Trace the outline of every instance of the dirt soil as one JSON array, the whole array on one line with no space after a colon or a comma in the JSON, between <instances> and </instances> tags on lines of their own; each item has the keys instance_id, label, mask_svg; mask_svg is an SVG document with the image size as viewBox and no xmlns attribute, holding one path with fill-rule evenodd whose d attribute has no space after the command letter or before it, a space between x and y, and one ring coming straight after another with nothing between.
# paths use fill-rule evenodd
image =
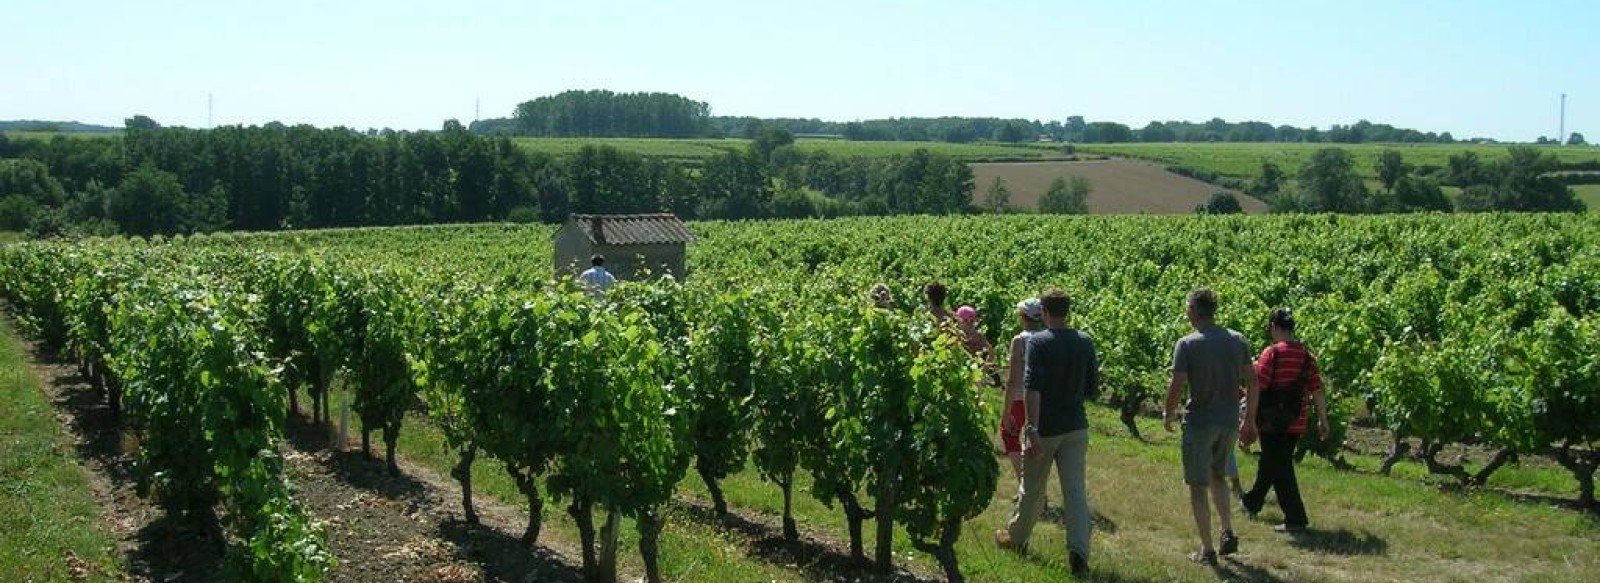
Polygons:
<instances>
[{"instance_id":1,"label":"dirt soil","mask_svg":"<svg viewBox=\"0 0 1600 583\"><path fill-rule=\"evenodd\" d=\"M1142 161L1112 159L1099 161L1000 163L976 163L971 165L975 175L973 200L980 205L996 177L1000 177L1011 193L1010 200L1013 207L1037 210L1039 200L1055 178L1086 177L1093 187L1088 200L1090 214L1193 214L1195 206L1205 204L1214 192L1233 192L1247 214L1267 213L1266 203L1247 195L1169 172L1160 166Z\"/></svg>"},{"instance_id":2,"label":"dirt soil","mask_svg":"<svg viewBox=\"0 0 1600 583\"><path fill-rule=\"evenodd\" d=\"M290 426L290 438L283 447L295 495L328 530L328 540L340 562L327 581L394 583L412 581L465 582L582 581L578 549L555 547L543 540L532 551L518 540L526 519L525 513L482 495L476 499L482 525L470 525L459 518L459 490L453 482L402 460L402 475L389 476L381 462L353 452L333 453L323 432L298 421ZM226 542L215 521L194 523L168 518L162 508L137 494L133 470L138 444L118 429L101 393L85 382L72 365L57 364L51 355L32 344L33 372L57 411L57 420L71 431L81 465L88 469L96 502L103 510L104 528L116 538L124 570L121 580L169 583L225 580Z\"/></svg>"},{"instance_id":3,"label":"dirt soil","mask_svg":"<svg viewBox=\"0 0 1600 583\"><path fill-rule=\"evenodd\" d=\"M339 561L327 581L366 583L431 582L582 582L581 553L575 541L564 540L547 530L532 550L520 542L527 512L481 493L474 497L481 524L469 524L461 518L459 485L453 480L400 457L400 475L390 475L381 460L362 455L355 443L336 453L330 430L312 425L304 415L292 419L282 450L295 496L327 530L330 548ZM137 494L134 466L138 445L132 433L123 433L107 408L105 396L85 381L74 368L30 343L33 372L56 409L57 420L71 432L80 462L89 472L94 496L103 513L104 528L116 538L124 572L116 577L125 581L171 583L226 580L226 536L215 521L181 521L168 518L162 508ZM792 568L806 580L847 582L882 581L917 583L939 580L933 574L912 572L900 567L887 577L873 573L871 565L850 560L847 544L804 527L800 542L783 541L778 517L735 509L730 516L716 516L703 501L684 495L668 506L668 522L694 522L732 533L746 553L755 559ZM644 577L623 567L622 581L640 581Z\"/></svg>"}]
</instances>

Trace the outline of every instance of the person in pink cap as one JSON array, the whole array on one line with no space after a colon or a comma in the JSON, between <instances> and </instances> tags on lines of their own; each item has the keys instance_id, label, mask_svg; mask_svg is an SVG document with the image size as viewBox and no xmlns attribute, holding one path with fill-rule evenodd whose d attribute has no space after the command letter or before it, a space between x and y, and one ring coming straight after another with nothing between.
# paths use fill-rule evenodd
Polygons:
<instances>
[{"instance_id":1,"label":"person in pink cap","mask_svg":"<svg viewBox=\"0 0 1600 583\"><path fill-rule=\"evenodd\" d=\"M955 312L954 316L961 335L961 341L968 351L974 356L983 360L985 373L993 372L993 346L981 332L978 327L978 314L975 308L969 305L962 305Z\"/></svg>"}]
</instances>

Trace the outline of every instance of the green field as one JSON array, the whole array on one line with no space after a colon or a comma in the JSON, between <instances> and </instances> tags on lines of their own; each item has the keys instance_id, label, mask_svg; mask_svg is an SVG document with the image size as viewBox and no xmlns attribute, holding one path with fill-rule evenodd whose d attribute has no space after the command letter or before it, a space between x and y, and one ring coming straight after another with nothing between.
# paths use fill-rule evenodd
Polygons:
<instances>
[{"instance_id":1,"label":"green field","mask_svg":"<svg viewBox=\"0 0 1600 583\"><path fill-rule=\"evenodd\" d=\"M1349 150L1356 160L1358 172L1367 177L1375 177L1375 163L1381 152L1392 149L1401 152L1406 162L1415 166L1432 166L1445 167L1449 156L1465 151L1476 152L1481 160L1487 161L1505 157L1509 145L1434 144L1318 144L1296 143L1170 143L1136 144L1082 144L1077 150L1084 152L1144 159L1167 164L1204 170L1230 177L1248 179L1258 175L1262 161L1272 161L1293 177L1300 165L1320 148L1335 147ZM1600 161L1600 148L1581 146L1568 147L1540 146L1542 150L1553 153L1563 162Z\"/></svg>"},{"instance_id":2,"label":"green field","mask_svg":"<svg viewBox=\"0 0 1600 583\"><path fill-rule=\"evenodd\" d=\"M1577 185L1572 187L1577 194L1578 198L1586 204L1590 212L1600 212L1600 185Z\"/></svg>"},{"instance_id":3,"label":"green field","mask_svg":"<svg viewBox=\"0 0 1600 583\"><path fill-rule=\"evenodd\" d=\"M964 160L991 160L1054 159L1063 157L1060 148L1048 145L981 143L962 144L939 142L864 142L823 139L801 139L796 141L796 148L807 153L824 152L840 157L883 157L908 154L917 149L925 149ZM741 139L573 138L513 138L525 150L560 156L574 154L587 145L603 145L653 158L684 160L698 160L747 147L749 141Z\"/></svg>"}]
</instances>

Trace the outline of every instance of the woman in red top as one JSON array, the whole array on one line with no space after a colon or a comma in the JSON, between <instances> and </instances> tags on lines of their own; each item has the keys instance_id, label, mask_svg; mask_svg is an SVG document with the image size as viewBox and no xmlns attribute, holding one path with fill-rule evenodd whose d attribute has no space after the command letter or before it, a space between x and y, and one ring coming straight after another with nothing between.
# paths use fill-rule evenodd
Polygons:
<instances>
[{"instance_id":1,"label":"woman in red top","mask_svg":"<svg viewBox=\"0 0 1600 583\"><path fill-rule=\"evenodd\" d=\"M1326 438L1328 425L1321 381L1316 359L1295 335L1295 321L1291 310L1280 307L1269 314L1268 332L1273 342L1255 362L1256 381L1261 393L1256 419L1262 450L1258 471L1253 487L1242 496L1242 503L1247 514L1253 516L1261 510L1269 490L1275 490L1278 503L1284 514L1284 523L1274 528L1279 532L1301 532L1309 523L1298 487L1293 458L1297 440L1305 432L1308 422L1308 401L1316 405L1319 435ZM1275 402L1279 404L1276 408L1269 404Z\"/></svg>"}]
</instances>

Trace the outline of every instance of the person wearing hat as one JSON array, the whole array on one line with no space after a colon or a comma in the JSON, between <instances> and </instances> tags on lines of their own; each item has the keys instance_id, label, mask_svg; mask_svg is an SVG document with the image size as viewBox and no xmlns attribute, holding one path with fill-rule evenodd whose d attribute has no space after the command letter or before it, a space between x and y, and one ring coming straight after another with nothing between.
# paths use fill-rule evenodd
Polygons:
<instances>
[{"instance_id":1,"label":"person wearing hat","mask_svg":"<svg viewBox=\"0 0 1600 583\"><path fill-rule=\"evenodd\" d=\"M1278 504L1284 515L1284 522L1274 528L1276 532L1294 533L1303 531L1309 523L1298 485L1293 458L1298 439L1305 433L1308 423L1307 397L1316 406L1318 435L1325 439L1329 429L1321 380L1316 358L1296 336L1294 315L1288 308L1278 308L1269 313L1267 329L1272 341L1255 362L1255 374L1260 390L1255 422L1259 429L1262 453L1253 487L1240 498L1247 515L1254 517L1262 508L1268 491L1275 490Z\"/></svg>"},{"instance_id":2,"label":"person wearing hat","mask_svg":"<svg viewBox=\"0 0 1600 583\"><path fill-rule=\"evenodd\" d=\"M1026 420L1025 401L1026 391L1023 380L1026 340L1033 333L1044 329L1043 306L1037 298L1027 298L1017 304L1016 313L1022 330L1010 340L1007 366L1006 399L1007 403L999 431L1004 453L1010 460L1019 483L1022 477L1023 466L1021 432Z\"/></svg>"}]
</instances>

